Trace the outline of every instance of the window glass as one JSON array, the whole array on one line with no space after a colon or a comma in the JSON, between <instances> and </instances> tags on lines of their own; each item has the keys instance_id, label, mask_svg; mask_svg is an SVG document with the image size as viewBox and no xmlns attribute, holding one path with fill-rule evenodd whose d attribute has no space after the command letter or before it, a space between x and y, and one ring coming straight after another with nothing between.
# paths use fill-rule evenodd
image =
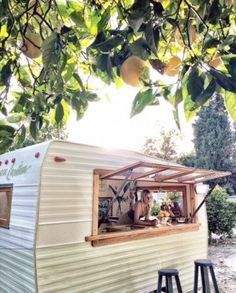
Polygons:
<instances>
[{"instance_id":1,"label":"window glass","mask_svg":"<svg viewBox=\"0 0 236 293\"><path fill-rule=\"evenodd\" d=\"M123 227L124 223L130 226L129 218L126 219L126 214L129 214L131 209L131 204L134 204L141 199L142 190L146 187L138 187L135 192L135 197L131 199L130 194L131 196L130 184L128 183L120 189L122 185L122 181L114 181L110 180L108 181L102 181L102 186L100 182L100 188L98 198L98 234L108 232L113 232L122 229L125 231L129 228L127 226ZM162 218L168 219L168 222L174 224L182 218L185 220L184 218L188 216L187 206L186 189L185 187L175 187L171 186L161 187L157 186L157 188L153 187L149 189L152 193L153 199L153 204L150 216L150 220L157 219L162 220ZM120 188L119 196L117 198L117 192ZM131 229L140 228L135 226ZM127 220L127 222L122 221L122 219ZM139 219L144 220L144 217Z\"/></svg>"},{"instance_id":2,"label":"window glass","mask_svg":"<svg viewBox=\"0 0 236 293\"><path fill-rule=\"evenodd\" d=\"M1 188L0 186L0 226L3 227L8 228L9 226L10 219L11 201L11 188Z\"/></svg>"}]
</instances>

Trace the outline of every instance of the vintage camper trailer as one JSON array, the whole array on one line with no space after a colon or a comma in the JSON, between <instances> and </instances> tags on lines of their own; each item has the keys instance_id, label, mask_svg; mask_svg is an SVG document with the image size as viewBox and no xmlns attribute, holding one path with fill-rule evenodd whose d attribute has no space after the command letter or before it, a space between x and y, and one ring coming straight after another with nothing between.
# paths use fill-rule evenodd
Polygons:
<instances>
[{"instance_id":1,"label":"vintage camper trailer","mask_svg":"<svg viewBox=\"0 0 236 293\"><path fill-rule=\"evenodd\" d=\"M51 141L4 154L0 156L0 292L17 293L38 292L66 292L70 293L89 292L132 292L150 292L156 289L158 268L171 267L179 269L181 282L184 292L191 291L193 286L193 263L195 259L207 257L207 224L205 212L203 208L186 223L173 222L152 227L119 226L114 221L127 207L129 190L124 190L128 183L138 191L148 187L156 195L166 192L178 192L183 215L185 219L193 214L203 197L195 194L195 185L210 179L229 175L230 173L201 170L185 167L130 151L112 150L91 146L59 141ZM99 221L105 215L106 220L100 225ZM118 196L124 200L118 202L114 197Z\"/></svg>"}]
</instances>

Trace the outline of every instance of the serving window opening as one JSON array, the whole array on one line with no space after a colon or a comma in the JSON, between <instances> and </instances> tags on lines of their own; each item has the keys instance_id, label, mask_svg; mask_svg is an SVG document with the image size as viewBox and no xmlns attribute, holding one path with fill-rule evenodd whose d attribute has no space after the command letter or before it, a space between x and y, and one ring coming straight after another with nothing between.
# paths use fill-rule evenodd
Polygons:
<instances>
[{"instance_id":1,"label":"serving window opening","mask_svg":"<svg viewBox=\"0 0 236 293\"><path fill-rule=\"evenodd\" d=\"M195 202L196 196L194 186L200 182L229 175L227 172L212 171L186 167L179 165L172 165L142 162L138 162L115 170L110 170L98 169L94 170L93 195L93 204L92 235L85 237L86 241L91 241L94 246L98 246L137 239L141 239L159 236L165 236L174 233L182 233L199 229L200 224L196 215L192 217L196 208ZM152 193L152 205L148 205L149 211L146 213L139 202L142 201L147 201L150 196L149 191ZM136 208L139 204L141 212L137 215L137 209L135 209L134 218L129 212L133 204ZM127 214L131 221L127 222L123 222L123 216ZM144 192L146 197L144 200Z\"/></svg>"},{"instance_id":2,"label":"serving window opening","mask_svg":"<svg viewBox=\"0 0 236 293\"><path fill-rule=\"evenodd\" d=\"M12 201L12 187L6 186L0 186L0 227L7 228L9 228L10 224L11 203Z\"/></svg>"},{"instance_id":3,"label":"serving window opening","mask_svg":"<svg viewBox=\"0 0 236 293\"><path fill-rule=\"evenodd\" d=\"M117 196L117 192L122 183L121 181L106 180L101 183L98 201L98 234L120 231L125 231L141 229L146 227L144 220L146 220L144 216L140 218L141 221L137 224L127 217L126 214L130 214L134 209L135 205L142 200L142 192L146 190L150 191L150 195L152 199L149 218L151 220L157 219L157 226L161 226L164 227L168 225L172 225L185 222L190 213L188 208L186 186L172 187L174 186L164 186L148 187L144 185L137 187L132 187L132 182L127 182L119 194Z\"/></svg>"}]
</instances>

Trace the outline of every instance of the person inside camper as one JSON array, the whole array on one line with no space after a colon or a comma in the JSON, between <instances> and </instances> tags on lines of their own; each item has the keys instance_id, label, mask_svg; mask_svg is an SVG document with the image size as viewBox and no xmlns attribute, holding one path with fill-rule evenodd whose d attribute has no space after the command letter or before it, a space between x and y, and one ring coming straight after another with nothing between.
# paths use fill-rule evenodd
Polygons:
<instances>
[{"instance_id":1,"label":"person inside camper","mask_svg":"<svg viewBox=\"0 0 236 293\"><path fill-rule=\"evenodd\" d=\"M171 210L174 215L174 217L181 217L182 215L182 213L179 205L177 201L174 201L173 203L173 207L172 205Z\"/></svg>"},{"instance_id":2,"label":"person inside camper","mask_svg":"<svg viewBox=\"0 0 236 293\"><path fill-rule=\"evenodd\" d=\"M153 203L153 197L151 191L147 189L144 189L141 194L141 199L137 201L134 205L130 205L130 208L127 213L123 214L120 218L117 224L132 224L150 226L156 226L158 223L158 219L150 220L151 211Z\"/></svg>"}]
</instances>

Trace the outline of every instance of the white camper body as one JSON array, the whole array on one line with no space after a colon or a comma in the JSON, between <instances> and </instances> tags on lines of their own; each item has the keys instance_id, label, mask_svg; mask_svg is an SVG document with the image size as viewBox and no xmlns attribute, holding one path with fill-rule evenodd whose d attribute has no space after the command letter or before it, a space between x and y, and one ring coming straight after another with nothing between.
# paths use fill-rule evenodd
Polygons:
<instances>
[{"instance_id":1,"label":"white camper body","mask_svg":"<svg viewBox=\"0 0 236 293\"><path fill-rule=\"evenodd\" d=\"M12 198L11 202L8 228L0 227L0 292L14 293L43 292L65 292L72 293L87 292L106 293L115 292L119 293L150 292L156 289L157 283L157 272L159 268L169 267L178 269L184 293L192 290L193 281L194 259L207 257L207 223L205 209L200 210L195 223L180 227L174 228L149 228L150 235L139 232L119 232L120 237L109 239L103 243L102 235L96 239L94 213L97 213L95 193L96 182L94 178L94 169L115 170L139 161L158 164L163 162L132 151L124 151L110 150L97 147L66 142L54 141L28 147L12 152L7 153L0 156L0 196L4 189L10 190ZM201 200L201 196L196 196L189 184L183 184L187 189L187 205L195 204L189 208L194 209ZM156 229L158 233L150 232L150 229ZM175 165L165 161L166 166Z\"/></svg>"}]
</instances>

